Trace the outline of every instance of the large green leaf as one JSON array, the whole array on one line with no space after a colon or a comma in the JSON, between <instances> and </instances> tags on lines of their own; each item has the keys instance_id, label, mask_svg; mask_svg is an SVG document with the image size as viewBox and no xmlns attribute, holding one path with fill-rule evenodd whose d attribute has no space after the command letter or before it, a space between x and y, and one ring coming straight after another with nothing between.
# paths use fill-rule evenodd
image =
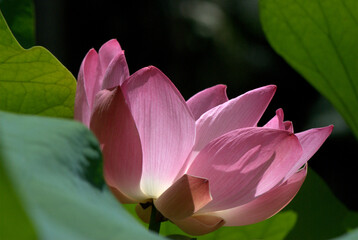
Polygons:
<instances>
[{"instance_id":1,"label":"large green leaf","mask_svg":"<svg viewBox=\"0 0 358 240\"><path fill-rule=\"evenodd\" d=\"M162 239L144 228L130 216L112 196L107 189L101 190L104 181L91 181L92 177L101 167L101 156L99 147L95 138L88 129L79 123L73 121L50 118L22 115L0 112L0 137L2 161L0 167L4 166L13 186L13 190L21 201L31 221L39 239L61 240L66 239ZM14 208L6 209L9 205L0 205L1 218L15 217L20 220L24 214L21 210ZM21 231L22 226L12 221L5 221L0 226L14 230L13 235L5 239L19 239L16 231ZM0 186L4 186L6 179L1 175L1 182ZM0 192L1 196L6 196L4 192ZM31 231L31 226L26 225Z\"/></svg>"},{"instance_id":2,"label":"large green leaf","mask_svg":"<svg viewBox=\"0 0 358 240\"><path fill-rule=\"evenodd\" d=\"M0 239L31 239L31 240L36 238L35 232L31 223L16 193L13 188L13 186L6 173L3 164L3 160L1 154L1 145L0 147L0 193L2 197L0 199L1 218L0 221ZM21 226L21 231L18 230L18 226Z\"/></svg>"},{"instance_id":3,"label":"large green leaf","mask_svg":"<svg viewBox=\"0 0 358 240\"><path fill-rule=\"evenodd\" d=\"M0 14L0 110L4 110L14 112L49 116L64 117L72 118L73 114L74 99L76 88L76 81L70 72L48 51L41 47L36 47L26 50L21 47L10 31L1 13Z\"/></svg>"},{"instance_id":4,"label":"large green leaf","mask_svg":"<svg viewBox=\"0 0 358 240\"><path fill-rule=\"evenodd\" d=\"M33 0L0 0L0 7L12 31L16 38L19 42L24 48L28 48L34 46L35 42L35 26L34 7Z\"/></svg>"},{"instance_id":5,"label":"large green leaf","mask_svg":"<svg viewBox=\"0 0 358 240\"><path fill-rule=\"evenodd\" d=\"M335 107L342 115L357 137L358 137L358 58L358 0L260 0L260 4L261 20L264 31L270 43L275 50L279 54L323 95L330 100Z\"/></svg>"}]
</instances>

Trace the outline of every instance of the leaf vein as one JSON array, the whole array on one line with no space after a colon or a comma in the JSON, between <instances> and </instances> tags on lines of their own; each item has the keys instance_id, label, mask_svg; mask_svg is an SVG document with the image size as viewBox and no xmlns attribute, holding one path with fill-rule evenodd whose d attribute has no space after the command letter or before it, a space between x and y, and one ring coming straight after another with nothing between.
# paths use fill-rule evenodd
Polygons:
<instances>
[{"instance_id":1,"label":"leaf vein","mask_svg":"<svg viewBox=\"0 0 358 240\"><path fill-rule=\"evenodd\" d=\"M335 89L331 84L327 77L321 72L316 63L313 59L314 59L311 55L307 48L303 42L300 36L296 32L293 28L289 22L287 18L281 9L282 8L278 8L281 15L284 20L284 21L289 29L298 40L301 45L303 49L306 53L310 60L313 64L315 68L316 73L322 77L322 78L326 83L329 87L332 92L336 97L340 103L342 107L346 110L347 114L349 114L352 119L354 119L354 113L353 115L349 108L346 107L343 100L340 95L339 95ZM277 4L278 4L277 0L276 3ZM300 6L299 4L296 5Z\"/></svg>"}]
</instances>

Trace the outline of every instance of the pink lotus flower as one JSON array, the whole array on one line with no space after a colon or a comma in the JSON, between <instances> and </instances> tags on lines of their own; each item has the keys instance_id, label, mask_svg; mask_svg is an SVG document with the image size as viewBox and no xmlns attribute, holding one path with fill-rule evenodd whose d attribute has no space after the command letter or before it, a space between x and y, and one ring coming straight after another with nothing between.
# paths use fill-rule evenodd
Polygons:
<instances>
[{"instance_id":1,"label":"pink lotus flower","mask_svg":"<svg viewBox=\"0 0 358 240\"><path fill-rule=\"evenodd\" d=\"M123 52L116 40L111 40L101 47L99 54L91 49L83 61L79 75L75 109L75 118L90 126L100 141L104 157L104 174L106 182L112 191L122 203L143 203L136 208L139 216L147 222L151 206L143 209L144 203L153 203L163 216L179 226L184 231L192 235L206 234L223 226L237 226L255 223L273 216L290 202L301 187L307 172L307 162L331 133L333 126L308 130L294 135L292 122L283 121L283 111L279 109L274 117L263 127L257 127L258 122L268 105L276 90L276 86L270 85L253 90L231 100L227 98L224 85L219 85L203 90L186 101L170 80L161 71L154 67L146 67L129 76L128 69Z\"/></svg>"}]
</instances>

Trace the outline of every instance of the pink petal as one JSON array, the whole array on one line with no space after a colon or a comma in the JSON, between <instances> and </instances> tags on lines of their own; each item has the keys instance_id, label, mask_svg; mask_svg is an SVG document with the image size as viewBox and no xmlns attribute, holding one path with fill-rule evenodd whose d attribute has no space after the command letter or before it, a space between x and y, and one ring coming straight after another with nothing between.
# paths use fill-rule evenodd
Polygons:
<instances>
[{"instance_id":1,"label":"pink petal","mask_svg":"<svg viewBox=\"0 0 358 240\"><path fill-rule=\"evenodd\" d=\"M138 202L149 198L143 194L140 188L140 183L142 171L142 150L138 132L135 123L126 103L120 87L118 87L111 91L107 90L100 91L97 95L94 107L90 126L100 142L104 159L104 176L108 185L119 190L119 191Z\"/></svg>"},{"instance_id":2,"label":"pink petal","mask_svg":"<svg viewBox=\"0 0 358 240\"><path fill-rule=\"evenodd\" d=\"M74 119L80 121L88 127L89 125L92 106L94 98L93 93L93 87L96 81L96 70L98 62L98 56L95 50L91 49L87 54L84 59L81 65L78 77L76 92L74 112Z\"/></svg>"},{"instance_id":3,"label":"pink petal","mask_svg":"<svg viewBox=\"0 0 358 240\"><path fill-rule=\"evenodd\" d=\"M292 133L293 131L293 127L292 122L286 121L287 122L282 121L284 120L284 113L282 109L281 108L277 110L276 109L276 114L269 122L264 125L265 128L271 128L275 129L286 130Z\"/></svg>"},{"instance_id":4,"label":"pink petal","mask_svg":"<svg viewBox=\"0 0 358 240\"><path fill-rule=\"evenodd\" d=\"M122 51L115 56L109 65L104 76L102 85L102 89L109 89L122 85L123 82L129 78L129 72L128 67L124 53Z\"/></svg>"},{"instance_id":5,"label":"pink petal","mask_svg":"<svg viewBox=\"0 0 358 240\"><path fill-rule=\"evenodd\" d=\"M286 182L279 186L269 191L252 201L244 205L229 209L212 213L216 216L223 218L225 221L225 226L238 226L251 224L259 222L269 218L274 215L282 209L292 200L299 190L303 183L305 179L307 172L307 166L304 169L290 177Z\"/></svg>"},{"instance_id":6,"label":"pink petal","mask_svg":"<svg viewBox=\"0 0 358 240\"><path fill-rule=\"evenodd\" d=\"M287 121L283 122L285 129L286 130L292 133L294 132L293 125L291 121Z\"/></svg>"},{"instance_id":7,"label":"pink petal","mask_svg":"<svg viewBox=\"0 0 358 240\"><path fill-rule=\"evenodd\" d=\"M211 87L204 90L196 94L190 98L187 102L187 104L193 115L196 121L203 113L204 113L214 107L228 101L228 99L226 93L226 86L224 85L217 85L212 87Z\"/></svg>"},{"instance_id":8,"label":"pink petal","mask_svg":"<svg viewBox=\"0 0 358 240\"><path fill-rule=\"evenodd\" d=\"M105 75L108 67L112 61L115 57L123 52L117 40L113 39L103 44L99 51L98 56L98 64L96 70L96 80L93 87L93 96L95 97L97 93L101 90L102 90L104 75ZM107 82L106 85L108 84Z\"/></svg>"},{"instance_id":9,"label":"pink petal","mask_svg":"<svg viewBox=\"0 0 358 240\"><path fill-rule=\"evenodd\" d=\"M225 221L221 218L216 216L204 215L198 215L200 216L195 216L189 217L183 220L174 220L173 223L179 227L182 230L188 234L191 235L195 236L202 235L209 233L218 229L224 225Z\"/></svg>"},{"instance_id":10,"label":"pink petal","mask_svg":"<svg viewBox=\"0 0 358 240\"><path fill-rule=\"evenodd\" d=\"M101 73L104 74L109 65L114 58L115 57L123 51L120 46L117 40L115 39L111 39L113 40L110 40L104 44L102 46L99 51L99 55L100 69Z\"/></svg>"},{"instance_id":11,"label":"pink petal","mask_svg":"<svg viewBox=\"0 0 358 240\"><path fill-rule=\"evenodd\" d=\"M266 109L274 94L276 89L277 88L273 85L259 88L248 92L240 96L211 109L203 114L196 122L197 136L195 144L194 151L199 151L205 147L210 141L226 133L236 129L248 127L254 127L257 123Z\"/></svg>"},{"instance_id":12,"label":"pink petal","mask_svg":"<svg viewBox=\"0 0 358 240\"><path fill-rule=\"evenodd\" d=\"M283 111L280 107L280 109L276 110L276 114L269 122L264 125L264 127L269 128L285 130L285 127L283 123L284 115Z\"/></svg>"},{"instance_id":13,"label":"pink petal","mask_svg":"<svg viewBox=\"0 0 358 240\"><path fill-rule=\"evenodd\" d=\"M166 190L158 199L154 201L156 208L167 218L171 220L187 218L203 207L212 200L209 189L209 183L207 179L201 178L196 177L185 174Z\"/></svg>"},{"instance_id":14,"label":"pink petal","mask_svg":"<svg viewBox=\"0 0 358 240\"><path fill-rule=\"evenodd\" d=\"M302 147L303 151L303 153L301 157L296 163L293 167L288 173L285 179L288 179L304 165L318 150L331 133L333 129L333 125L331 125L326 127L320 128L316 128L312 129L302 132L296 134Z\"/></svg>"},{"instance_id":15,"label":"pink petal","mask_svg":"<svg viewBox=\"0 0 358 240\"><path fill-rule=\"evenodd\" d=\"M300 157L302 153L302 149L296 136L286 131L266 128L243 128L228 133L210 142L197 156L188 170L187 173L191 175L208 179L213 200L204 207L200 212L215 211L230 208L247 203L253 200L282 182L287 173L293 166Z\"/></svg>"},{"instance_id":16,"label":"pink petal","mask_svg":"<svg viewBox=\"0 0 358 240\"><path fill-rule=\"evenodd\" d=\"M141 184L141 188L145 193L154 198L158 197L174 182L179 171L192 148L195 136L195 123L191 113L186 104L182 96L172 83L161 71L154 67L148 67L140 70L133 74L128 80L123 83L122 87L138 130L141 142L143 154L143 171Z\"/></svg>"}]
</instances>

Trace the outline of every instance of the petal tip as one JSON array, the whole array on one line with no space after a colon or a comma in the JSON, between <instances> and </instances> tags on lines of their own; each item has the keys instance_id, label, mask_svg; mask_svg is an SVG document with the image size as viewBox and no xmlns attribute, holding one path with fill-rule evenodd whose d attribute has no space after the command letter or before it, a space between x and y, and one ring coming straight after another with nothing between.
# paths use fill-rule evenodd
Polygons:
<instances>
[{"instance_id":1,"label":"petal tip","mask_svg":"<svg viewBox=\"0 0 358 240\"><path fill-rule=\"evenodd\" d=\"M334 125L333 124L329 125L325 127L324 127L321 129L327 131L327 139L328 137L328 136L332 133L334 129Z\"/></svg>"},{"instance_id":2,"label":"petal tip","mask_svg":"<svg viewBox=\"0 0 358 240\"><path fill-rule=\"evenodd\" d=\"M112 38L114 39L111 39L102 45L101 49L104 48L108 47L115 48L120 47L120 45L116 38Z\"/></svg>"},{"instance_id":3,"label":"petal tip","mask_svg":"<svg viewBox=\"0 0 358 240\"><path fill-rule=\"evenodd\" d=\"M96 61L96 60L92 58L94 57L96 58L98 54L96 50L93 48L91 48L87 53L83 60L83 64L87 64L88 61Z\"/></svg>"},{"instance_id":4,"label":"petal tip","mask_svg":"<svg viewBox=\"0 0 358 240\"><path fill-rule=\"evenodd\" d=\"M267 86L260 87L252 90L246 93L248 93L258 91L262 94L266 95L270 97L270 101L271 100L275 93L277 89L277 86L275 85L265 85Z\"/></svg>"},{"instance_id":5,"label":"petal tip","mask_svg":"<svg viewBox=\"0 0 358 240\"><path fill-rule=\"evenodd\" d=\"M92 54L97 54L97 51L93 48L92 48L88 51L87 55Z\"/></svg>"},{"instance_id":6,"label":"petal tip","mask_svg":"<svg viewBox=\"0 0 358 240\"><path fill-rule=\"evenodd\" d=\"M219 84L215 86L224 90L228 89L227 88L227 85L223 84Z\"/></svg>"},{"instance_id":7,"label":"petal tip","mask_svg":"<svg viewBox=\"0 0 358 240\"><path fill-rule=\"evenodd\" d=\"M279 108L276 110L276 114L281 115L285 114L284 113L282 108Z\"/></svg>"},{"instance_id":8,"label":"petal tip","mask_svg":"<svg viewBox=\"0 0 358 240\"><path fill-rule=\"evenodd\" d=\"M275 91L277 90L277 86L272 84L271 85L267 85L267 87L268 87Z\"/></svg>"},{"instance_id":9,"label":"petal tip","mask_svg":"<svg viewBox=\"0 0 358 240\"><path fill-rule=\"evenodd\" d=\"M272 94L272 96L276 93L277 87L277 86L272 84L270 85L265 86L262 88L268 89L266 90Z\"/></svg>"},{"instance_id":10,"label":"petal tip","mask_svg":"<svg viewBox=\"0 0 358 240\"><path fill-rule=\"evenodd\" d=\"M158 68L152 65L150 65L144 68L146 71L155 72L161 72Z\"/></svg>"}]
</instances>

